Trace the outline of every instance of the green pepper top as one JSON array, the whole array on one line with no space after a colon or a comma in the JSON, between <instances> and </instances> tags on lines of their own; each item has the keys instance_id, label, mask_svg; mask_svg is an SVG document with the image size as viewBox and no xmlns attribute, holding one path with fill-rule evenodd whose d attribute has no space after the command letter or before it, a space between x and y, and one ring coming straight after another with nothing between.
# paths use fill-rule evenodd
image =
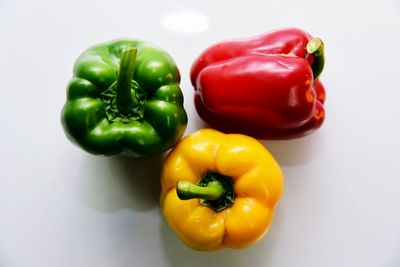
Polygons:
<instances>
[{"instance_id":1,"label":"green pepper top","mask_svg":"<svg viewBox=\"0 0 400 267\"><path fill-rule=\"evenodd\" d=\"M121 39L102 44L96 45L83 52L75 62L73 76L67 87L67 100L62 111L61 120L66 133L71 140L90 153L98 155L113 155L121 153L135 157L149 157L163 152L177 143L185 131L187 123L187 116L183 106L183 96L179 86L180 78L179 71L175 63L168 53L148 43L138 40Z\"/></svg>"}]
</instances>

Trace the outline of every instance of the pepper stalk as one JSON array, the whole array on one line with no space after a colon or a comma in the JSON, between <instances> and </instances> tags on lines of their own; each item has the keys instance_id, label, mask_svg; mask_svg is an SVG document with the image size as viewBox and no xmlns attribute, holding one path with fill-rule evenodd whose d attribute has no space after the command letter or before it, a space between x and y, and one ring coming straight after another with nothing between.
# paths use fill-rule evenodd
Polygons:
<instances>
[{"instance_id":1,"label":"pepper stalk","mask_svg":"<svg viewBox=\"0 0 400 267\"><path fill-rule=\"evenodd\" d=\"M233 205L235 197L233 185L233 179L230 177L222 175L218 173L212 172L207 172L200 180L197 184L182 180L178 180L176 187L178 197L182 200L185 200L197 198L199 199L201 204L210 208L217 212L229 207L229 206Z\"/></svg>"},{"instance_id":2,"label":"pepper stalk","mask_svg":"<svg viewBox=\"0 0 400 267\"><path fill-rule=\"evenodd\" d=\"M314 80L316 80L322 72L324 67L325 62L324 49L324 45L323 41L319 38L312 38L307 44L306 48L308 55L309 56L313 56L312 70L313 72Z\"/></svg>"},{"instance_id":3,"label":"pepper stalk","mask_svg":"<svg viewBox=\"0 0 400 267\"><path fill-rule=\"evenodd\" d=\"M131 87L132 82L135 64L137 52L137 48L127 48L122 51L119 69L119 75L117 81L116 89L117 93L116 98L116 103L119 111L123 114L128 114L132 109L136 107L139 103L135 95L136 94L132 94L132 85Z\"/></svg>"}]
</instances>

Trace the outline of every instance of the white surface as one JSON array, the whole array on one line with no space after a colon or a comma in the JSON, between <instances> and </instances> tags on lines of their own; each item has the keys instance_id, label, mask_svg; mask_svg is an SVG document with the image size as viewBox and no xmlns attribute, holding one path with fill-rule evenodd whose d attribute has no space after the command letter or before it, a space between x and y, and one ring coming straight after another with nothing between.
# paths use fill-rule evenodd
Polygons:
<instances>
[{"instance_id":1,"label":"white surface","mask_svg":"<svg viewBox=\"0 0 400 267\"><path fill-rule=\"evenodd\" d=\"M329 266L400 267L400 67L400 2L396 0L366 1L249 1L151 1L103 1L1 0L0 5L0 74L1 80L0 129L0 267L46 267L201 266L250 266L297 267ZM258 244L243 250L225 250L214 253L200 253L186 248L164 222L159 212L158 197L161 156L149 161L93 157L67 142L59 122L60 112L65 100L65 85L71 77L73 63L79 53L93 44L121 37L141 38L154 43L170 52L180 68L189 121L187 134L203 127L192 104L193 94L188 75L192 61L204 49L215 42L229 38L250 36L286 26L300 27L325 40L327 63L321 78L327 88L326 122L318 132L306 138L283 142L264 142L282 166L286 179L286 189L269 234Z\"/></svg>"}]
</instances>

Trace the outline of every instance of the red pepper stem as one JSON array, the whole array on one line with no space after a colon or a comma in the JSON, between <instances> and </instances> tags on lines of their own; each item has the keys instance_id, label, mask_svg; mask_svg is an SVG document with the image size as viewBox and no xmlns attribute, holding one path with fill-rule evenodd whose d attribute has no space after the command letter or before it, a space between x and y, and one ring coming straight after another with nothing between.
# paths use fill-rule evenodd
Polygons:
<instances>
[{"instance_id":1,"label":"red pepper stem","mask_svg":"<svg viewBox=\"0 0 400 267\"><path fill-rule=\"evenodd\" d=\"M315 80L318 78L322 71L324 67L325 62L324 51L324 45L323 41L319 38L312 38L308 43L306 49L308 54L307 57L312 55L313 59L312 68L314 79Z\"/></svg>"},{"instance_id":2,"label":"red pepper stem","mask_svg":"<svg viewBox=\"0 0 400 267\"><path fill-rule=\"evenodd\" d=\"M137 50L136 48L127 48L122 51L120 62L119 73L116 88L117 93L116 100L117 106L119 111L124 114L128 113L139 104L135 94L131 92L133 91L132 85L131 87L132 82L136 58Z\"/></svg>"},{"instance_id":3,"label":"red pepper stem","mask_svg":"<svg viewBox=\"0 0 400 267\"><path fill-rule=\"evenodd\" d=\"M225 194L225 190L221 182L217 181L212 181L207 184L207 186L202 186L196 185L190 182L181 180L177 182L177 193L179 198L183 200L193 199L194 198L198 198L208 200L214 200L218 199Z\"/></svg>"}]
</instances>

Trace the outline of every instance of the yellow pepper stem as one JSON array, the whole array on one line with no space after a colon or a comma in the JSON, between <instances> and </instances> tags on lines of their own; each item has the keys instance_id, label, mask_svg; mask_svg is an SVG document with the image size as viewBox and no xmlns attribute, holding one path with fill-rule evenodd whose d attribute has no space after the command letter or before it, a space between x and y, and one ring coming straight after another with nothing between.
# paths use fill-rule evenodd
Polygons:
<instances>
[{"instance_id":1,"label":"yellow pepper stem","mask_svg":"<svg viewBox=\"0 0 400 267\"><path fill-rule=\"evenodd\" d=\"M199 199L201 205L207 206L217 212L218 212L230 206L234 203L235 195L233 183L233 179L230 177L222 175L218 173L212 172L207 172L200 180L197 184L182 180L178 181L176 187L178 197L182 200L186 200L195 198Z\"/></svg>"},{"instance_id":2,"label":"yellow pepper stem","mask_svg":"<svg viewBox=\"0 0 400 267\"><path fill-rule=\"evenodd\" d=\"M180 199L185 200L196 198L211 200L215 200L219 198L225 194L225 189L219 181L213 181L209 182L206 186L202 186L196 185L190 182L181 180L177 182L177 194Z\"/></svg>"}]
</instances>

